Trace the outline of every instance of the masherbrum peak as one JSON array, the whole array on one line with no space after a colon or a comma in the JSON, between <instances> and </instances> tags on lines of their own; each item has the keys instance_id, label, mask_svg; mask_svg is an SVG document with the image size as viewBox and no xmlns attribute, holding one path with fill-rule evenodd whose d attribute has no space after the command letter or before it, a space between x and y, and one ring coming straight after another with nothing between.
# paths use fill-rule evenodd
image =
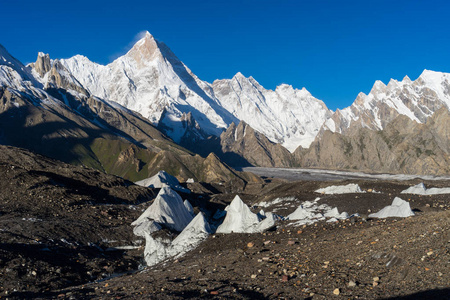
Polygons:
<instances>
[{"instance_id":1,"label":"masherbrum peak","mask_svg":"<svg viewBox=\"0 0 450 300\"><path fill-rule=\"evenodd\" d=\"M190 113L201 129L208 134L219 135L235 118L221 107L213 97L205 92L208 88L207 83L201 81L181 62L165 44L155 40L150 33L146 32L143 37L128 52L111 63L105 66L94 63L83 57L76 56L61 62L80 80L81 84L93 94L101 98L114 101L141 114L153 123L165 129L167 134L179 143L186 132L186 124L182 121L185 116Z\"/></svg>"},{"instance_id":2,"label":"masherbrum peak","mask_svg":"<svg viewBox=\"0 0 450 300\"><path fill-rule=\"evenodd\" d=\"M90 62L86 57L76 56L61 62L74 75L89 92L101 98L111 100L140 113L154 124L164 129L169 136L179 143L187 134L188 127L184 121L189 113L193 121L202 132L196 136L213 135L219 136L233 121L236 125L241 121L247 122L251 127L267 136L273 142L281 143L293 151L299 145L308 146L316 136L323 123L331 114L322 101L318 100L305 90L297 90L284 84L274 91L264 89L253 77L246 78L240 71L230 80L218 80L211 84L201 80L186 67L164 43L157 41L150 33L145 32L140 40L123 56L105 66Z\"/></svg>"}]
</instances>

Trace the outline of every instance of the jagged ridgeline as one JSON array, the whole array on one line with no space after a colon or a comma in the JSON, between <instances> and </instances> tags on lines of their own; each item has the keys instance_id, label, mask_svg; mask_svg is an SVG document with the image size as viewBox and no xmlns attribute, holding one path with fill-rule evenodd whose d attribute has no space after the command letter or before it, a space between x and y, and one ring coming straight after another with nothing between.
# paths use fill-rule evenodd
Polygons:
<instances>
[{"instance_id":1,"label":"jagged ridgeline","mask_svg":"<svg viewBox=\"0 0 450 300\"><path fill-rule=\"evenodd\" d=\"M162 169L182 179L192 178L203 181L225 181L233 179L243 182L257 180L254 176L238 172L224 165L220 160L213 157L203 158L178 145L152 125L146 118L115 103L98 98L85 89L65 68L58 60L50 60L48 55L39 54L37 62L26 68L1 46L0 107L0 143L29 149L38 153L70 163L85 165L135 181L152 176Z\"/></svg>"},{"instance_id":2,"label":"jagged ridgeline","mask_svg":"<svg viewBox=\"0 0 450 300\"><path fill-rule=\"evenodd\" d=\"M300 90L283 83L274 90L266 90L254 78L238 73L231 79L216 80L212 84L201 80L184 65L167 46L147 33L124 55L107 65L99 65L80 55L67 59L51 59L47 54L39 53L36 63L24 66L1 47L1 72L0 80L2 92L2 143L24 147L67 161L84 164L135 180L151 176L162 168L181 179L246 177L222 164L221 160L234 167L251 166L276 167L308 167L416 174L449 174L448 114L450 105L450 74L425 70L414 82L406 76L402 81L392 80L387 84L377 81L368 95L361 93L350 107L333 112L320 100L314 97L304 88ZM214 169L221 175L209 176ZM218 165L207 167L208 161Z\"/></svg>"}]
</instances>

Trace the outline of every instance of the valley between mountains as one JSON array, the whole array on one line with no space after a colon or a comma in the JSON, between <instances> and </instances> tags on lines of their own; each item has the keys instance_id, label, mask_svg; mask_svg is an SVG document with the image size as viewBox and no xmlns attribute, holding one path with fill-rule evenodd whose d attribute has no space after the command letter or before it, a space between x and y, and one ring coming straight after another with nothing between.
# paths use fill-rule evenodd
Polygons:
<instances>
[{"instance_id":1,"label":"valley between mountains","mask_svg":"<svg viewBox=\"0 0 450 300\"><path fill-rule=\"evenodd\" d=\"M164 44L147 32L128 52L107 65L100 65L81 55L61 60L39 52L35 62L25 65L0 45L0 260L0 298L13 299L183 299L187 298L252 299L450 299L450 200L450 74L426 70L416 79L391 80L388 84L377 81L368 95L361 93L350 107L333 111L306 90L283 84L272 90L265 89L254 78L238 73L232 78L207 82L200 79Z\"/></svg>"}]
</instances>

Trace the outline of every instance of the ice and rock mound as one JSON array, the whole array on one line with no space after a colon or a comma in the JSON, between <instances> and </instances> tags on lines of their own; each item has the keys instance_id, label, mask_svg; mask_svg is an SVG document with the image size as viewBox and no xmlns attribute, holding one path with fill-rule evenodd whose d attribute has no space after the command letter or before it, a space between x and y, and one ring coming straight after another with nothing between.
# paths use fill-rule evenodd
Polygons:
<instances>
[{"instance_id":1,"label":"ice and rock mound","mask_svg":"<svg viewBox=\"0 0 450 300\"><path fill-rule=\"evenodd\" d=\"M223 222L217 229L216 233L250 233L261 232L270 228L274 226L276 220L276 216L270 213L265 214L266 218L261 221L257 214L252 213L249 207L243 202L241 198L237 195L230 204L230 205L225 208L226 212L225 218Z\"/></svg>"},{"instance_id":2,"label":"ice and rock mound","mask_svg":"<svg viewBox=\"0 0 450 300\"><path fill-rule=\"evenodd\" d=\"M347 212L345 212L339 213L338 208L336 207L332 208L334 209L329 210L324 213L324 217L328 218L343 219L347 219L349 216Z\"/></svg>"},{"instance_id":3,"label":"ice and rock mound","mask_svg":"<svg viewBox=\"0 0 450 300\"><path fill-rule=\"evenodd\" d=\"M146 187L154 188L158 188L169 187L177 191L185 193L190 193L190 190L183 187L180 184L176 177L173 176L164 171L159 171L157 174L149 178L139 181L135 182L135 184Z\"/></svg>"},{"instance_id":4,"label":"ice and rock mound","mask_svg":"<svg viewBox=\"0 0 450 300\"><path fill-rule=\"evenodd\" d=\"M380 210L379 212L375 213L369 215L370 218L378 218L399 217L405 217L414 216L414 212L411 210L410 205L407 201L405 201L398 197L395 197L395 198L390 206L387 206Z\"/></svg>"},{"instance_id":5,"label":"ice and rock mound","mask_svg":"<svg viewBox=\"0 0 450 300\"><path fill-rule=\"evenodd\" d=\"M317 201L321 198L317 198L313 201L306 201L301 204L295 211L286 217L286 219L291 220L298 221L293 224L295 226L307 224L312 224L318 221L322 221L328 218L330 219L326 222L334 222L338 220L347 219L349 216L347 212L339 213L336 207L333 208L325 204L318 205Z\"/></svg>"},{"instance_id":6,"label":"ice and rock mound","mask_svg":"<svg viewBox=\"0 0 450 300\"><path fill-rule=\"evenodd\" d=\"M180 232L192 221L193 216L186 207L179 195L169 187L163 187L158 194L152 205L135 221L131 225L137 226L144 222L148 224L152 220L167 227L172 230Z\"/></svg>"},{"instance_id":7,"label":"ice and rock mound","mask_svg":"<svg viewBox=\"0 0 450 300\"><path fill-rule=\"evenodd\" d=\"M202 212L194 218L192 205L186 200L183 202L180 196L174 191L168 187L163 187L152 204L137 220L132 223L134 227L133 233L138 236L144 237L146 241L144 253L144 257L148 266L154 265L170 257L180 256L193 249L211 233L211 229ZM153 233L160 230L165 227L181 232L172 242L170 236L164 237L156 237L152 236Z\"/></svg>"},{"instance_id":8,"label":"ice and rock mound","mask_svg":"<svg viewBox=\"0 0 450 300\"><path fill-rule=\"evenodd\" d=\"M165 243L149 235L146 236L146 244L144 252L144 257L148 266L152 266L169 258L174 257L179 257L191 250L195 249L202 241L206 239L211 232L211 230L202 212L200 212L176 238L171 243Z\"/></svg>"},{"instance_id":9,"label":"ice and rock mound","mask_svg":"<svg viewBox=\"0 0 450 300\"><path fill-rule=\"evenodd\" d=\"M365 193L361 189L358 184L347 184L349 185L339 186L331 186L324 188L319 189L315 191L316 193L327 194L331 195L334 194L338 194L357 193Z\"/></svg>"},{"instance_id":10,"label":"ice and rock mound","mask_svg":"<svg viewBox=\"0 0 450 300\"><path fill-rule=\"evenodd\" d=\"M226 216L222 224L218 228L216 232L219 233L232 233L230 232L241 233L248 232L260 221L257 215L251 212L249 208L242 200L237 194L236 196L230 204L230 205L225 208Z\"/></svg>"},{"instance_id":11,"label":"ice and rock mound","mask_svg":"<svg viewBox=\"0 0 450 300\"><path fill-rule=\"evenodd\" d=\"M200 212L189 224L173 241L169 252L176 256L180 256L185 253L197 247L203 240L207 238L212 231L202 212Z\"/></svg>"},{"instance_id":12,"label":"ice and rock mound","mask_svg":"<svg viewBox=\"0 0 450 300\"><path fill-rule=\"evenodd\" d=\"M403 194L408 194L427 195L431 195L446 194L450 194L450 188L432 188L426 189L425 185L422 183L420 183L407 189L401 192Z\"/></svg>"},{"instance_id":13,"label":"ice and rock mound","mask_svg":"<svg viewBox=\"0 0 450 300\"><path fill-rule=\"evenodd\" d=\"M148 234L149 235L153 233L162 229L161 225L160 225L156 222L155 221L148 218L144 218L146 219L142 219L136 226L133 221L132 225L135 225L133 232L136 236L144 237Z\"/></svg>"}]
</instances>

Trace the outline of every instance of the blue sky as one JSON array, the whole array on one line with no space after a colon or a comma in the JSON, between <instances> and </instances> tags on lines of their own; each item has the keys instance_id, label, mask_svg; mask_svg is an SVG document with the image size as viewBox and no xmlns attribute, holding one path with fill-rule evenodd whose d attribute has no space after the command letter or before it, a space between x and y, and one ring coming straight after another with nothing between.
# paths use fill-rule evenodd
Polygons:
<instances>
[{"instance_id":1,"label":"blue sky","mask_svg":"<svg viewBox=\"0 0 450 300\"><path fill-rule=\"evenodd\" d=\"M421 1L411 0L369 1L364 0L350 1L249 0L207 1L114 1L74 0L70 1L50 0L35 1L25 0L0 0L2 15L0 19L0 42L14 56L25 63L35 61L38 51L49 53L52 58L67 58L80 53L99 63L106 64L128 50L140 32L147 30L159 40L167 44L178 57L201 79L211 82L215 79L231 78L238 70L246 76L252 76L266 88L271 89L282 83L290 84L297 88L305 87L316 97L323 100L330 109L343 108L351 104L359 92L369 92L376 79L387 83L391 77L400 81L407 74L413 81L426 69L450 73L450 24L448 16L450 1Z\"/></svg>"}]
</instances>

